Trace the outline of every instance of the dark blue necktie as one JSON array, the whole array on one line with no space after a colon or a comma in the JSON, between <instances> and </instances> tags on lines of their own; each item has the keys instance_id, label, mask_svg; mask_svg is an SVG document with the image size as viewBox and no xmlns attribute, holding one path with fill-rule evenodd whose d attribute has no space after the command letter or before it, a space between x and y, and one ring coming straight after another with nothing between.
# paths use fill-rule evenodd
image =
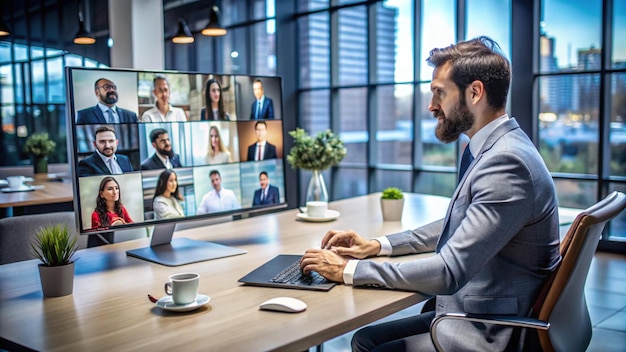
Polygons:
<instances>
[{"instance_id":1,"label":"dark blue necktie","mask_svg":"<svg viewBox=\"0 0 626 352\"><path fill-rule=\"evenodd\" d=\"M472 155L468 144L466 147L462 156L459 173L458 182L460 182L468 168L471 163L474 159L473 155Z\"/></svg>"}]
</instances>

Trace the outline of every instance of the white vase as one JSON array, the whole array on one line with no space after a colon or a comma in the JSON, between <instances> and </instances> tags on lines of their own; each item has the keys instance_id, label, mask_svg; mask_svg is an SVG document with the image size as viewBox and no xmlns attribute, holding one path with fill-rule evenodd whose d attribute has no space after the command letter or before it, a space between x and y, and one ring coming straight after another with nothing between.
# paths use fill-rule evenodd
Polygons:
<instances>
[{"instance_id":1,"label":"white vase","mask_svg":"<svg viewBox=\"0 0 626 352\"><path fill-rule=\"evenodd\" d=\"M309 184L307 189L306 198L307 203L311 201L324 202L328 202L329 198L322 172L321 170L313 170Z\"/></svg>"},{"instance_id":2,"label":"white vase","mask_svg":"<svg viewBox=\"0 0 626 352\"><path fill-rule=\"evenodd\" d=\"M39 266L39 272L43 295L49 297L57 297L72 294L73 290L74 274L74 263L69 263L71 264L60 266L48 266L41 264Z\"/></svg>"},{"instance_id":3,"label":"white vase","mask_svg":"<svg viewBox=\"0 0 626 352\"><path fill-rule=\"evenodd\" d=\"M400 221L402 216L403 210L404 199L381 199L381 208L384 221Z\"/></svg>"}]
</instances>

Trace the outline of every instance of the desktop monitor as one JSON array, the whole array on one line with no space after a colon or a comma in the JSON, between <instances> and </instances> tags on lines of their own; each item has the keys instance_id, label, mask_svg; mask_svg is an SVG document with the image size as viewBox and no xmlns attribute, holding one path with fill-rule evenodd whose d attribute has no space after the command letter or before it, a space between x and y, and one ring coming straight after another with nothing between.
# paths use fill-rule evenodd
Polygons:
<instances>
[{"instance_id":1,"label":"desktop monitor","mask_svg":"<svg viewBox=\"0 0 626 352\"><path fill-rule=\"evenodd\" d=\"M241 249L184 238L172 238L177 223L272 210L286 207L284 128L282 112L282 82L280 77L100 68L66 67L68 132L68 149L74 194L74 206L80 235L102 235L117 230L154 225L151 246L127 251L129 255L166 265L176 265L244 253Z\"/></svg>"}]
</instances>

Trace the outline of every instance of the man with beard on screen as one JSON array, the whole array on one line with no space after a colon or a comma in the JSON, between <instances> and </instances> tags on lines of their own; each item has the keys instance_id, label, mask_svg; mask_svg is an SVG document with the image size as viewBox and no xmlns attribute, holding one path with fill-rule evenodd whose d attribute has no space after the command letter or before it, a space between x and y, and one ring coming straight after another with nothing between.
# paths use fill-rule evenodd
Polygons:
<instances>
[{"instance_id":1,"label":"man with beard on screen","mask_svg":"<svg viewBox=\"0 0 626 352\"><path fill-rule=\"evenodd\" d=\"M460 164L458 183L443 219L419 227L377 238L363 237L351 230L330 230L321 239L321 248L307 250L301 260L301 269L306 273L314 270L329 280L355 286L366 286L411 291L434 297L421 314L362 328L353 335L352 351L435 351L429 332L434 316L452 312L474 314L527 315L543 284L560 262L558 205L553 180L538 151L516 120L506 113L506 102L511 79L511 65L494 41L484 36L446 47L433 49L427 61L434 69L430 87L432 94L429 109L437 120L436 137L446 143L456 141L463 132L470 138ZM438 326L439 341L445 351L477 351L536 350L537 334L516 328L489 324L446 320ZM433 251L431 256L422 256L401 262L366 261L366 257L407 255Z\"/></svg>"},{"instance_id":2,"label":"man with beard on screen","mask_svg":"<svg viewBox=\"0 0 626 352\"><path fill-rule=\"evenodd\" d=\"M77 114L77 124L106 124L129 123L135 123L138 121L136 113L116 106L118 98L117 86L111 81L105 78L100 78L95 81L94 88L98 102L96 106L91 107L80 110Z\"/></svg>"},{"instance_id":3,"label":"man with beard on screen","mask_svg":"<svg viewBox=\"0 0 626 352\"><path fill-rule=\"evenodd\" d=\"M83 177L97 175L112 175L135 171L128 157L120 154L116 154L119 142L116 136L115 130L112 127L104 125L99 127L94 133L94 139L93 143L95 150L93 154L78 162L78 176Z\"/></svg>"},{"instance_id":4,"label":"man with beard on screen","mask_svg":"<svg viewBox=\"0 0 626 352\"><path fill-rule=\"evenodd\" d=\"M152 156L144 161L141 165L141 170L162 169L169 169L182 167L179 156L173 152L168 132L162 128L158 128L151 131L150 135L150 139L155 152Z\"/></svg>"}]
</instances>

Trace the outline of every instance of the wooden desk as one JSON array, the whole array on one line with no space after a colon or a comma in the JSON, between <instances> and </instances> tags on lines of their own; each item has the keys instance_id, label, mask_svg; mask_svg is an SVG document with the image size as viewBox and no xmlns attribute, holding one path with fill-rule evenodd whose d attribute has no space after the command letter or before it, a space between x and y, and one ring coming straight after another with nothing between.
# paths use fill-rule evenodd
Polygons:
<instances>
[{"instance_id":1,"label":"wooden desk","mask_svg":"<svg viewBox=\"0 0 626 352\"><path fill-rule=\"evenodd\" d=\"M425 296L409 292L356 288L340 285L327 292L319 292L244 286L236 282L239 278L278 254L299 254L312 247L318 247L324 233L330 229L352 229L367 237L374 237L418 226L443 217L448 204L448 198L420 195L407 195L402 222L382 222L378 193L330 203L330 208L342 212L338 220L328 223L309 223L296 220L297 209L199 228L182 231L175 236L212 241L246 249L247 254L176 267L167 267L126 256L125 250L149 245L148 238L82 250L78 254L73 295L56 298L42 298L36 260L0 265L0 348L24 347L44 351L155 350L187 351L198 350L235 351L304 350L424 300ZM196 311L185 313L169 313L158 308L147 299L147 294L163 297L163 285L169 275L180 272L196 272L200 274L200 293L210 295L209 304ZM296 314L261 311L257 308L261 302L276 296L292 296L308 303L307 311ZM392 258L401 262L415 257Z\"/></svg>"},{"instance_id":2,"label":"wooden desk","mask_svg":"<svg viewBox=\"0 0 626 352\"><path fill-rule=\"evenodd\" d=\"M66 203L62 210L67 210L66 208L70 207L73 200L73 190L71 182L53 181L36 181L31 184L38 186L43 186L43 188L25 192L16 192L8 193L0 192L0 217L18 215L26 212L20 211L28 207L33 207L51 205L62 203Z\"/></svg>"}]
</instances>

